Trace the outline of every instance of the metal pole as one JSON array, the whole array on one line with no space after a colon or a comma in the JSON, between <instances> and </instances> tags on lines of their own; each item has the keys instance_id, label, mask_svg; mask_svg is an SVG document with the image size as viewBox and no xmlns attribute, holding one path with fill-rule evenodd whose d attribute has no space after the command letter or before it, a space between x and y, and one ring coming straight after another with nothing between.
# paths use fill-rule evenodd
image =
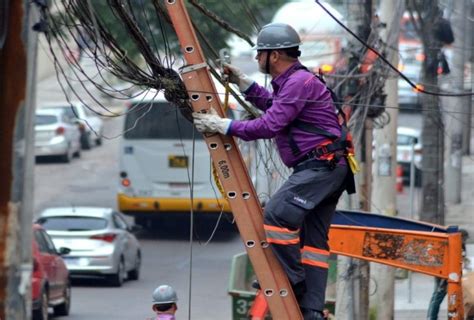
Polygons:
<instances>
[{"instance_id":1,"label":"metal pole","mask_svg":"<svg viewBox=\"0 0 474 320\"><path fill-rule=\"evenodd\" d=\"M410 184L409 188L410 196L410 218L412 219L416 218L414 216L414 196L415 188L414 190L415 180L415 170L416 170L414 161L415 157L415 146L416 142L414 140L412 143L410 169Z\"/></svg>"},{"instance_id":2,"label":"metal pole","mask_svg":"<svg viewBox=\"0 0 474 320\"><path fill-rule=\"evenodd\" d=\"M410 219L414 219L414 196L415 188L414 190L415 180L415 166L414 162L415 156L415 141L413 141L411 147L411 151L410 172L410 176L409 195L410 195L409 199L410 203ZM410 270L408 273L408 302L412 304L412 273Z\"/></svg>"},{"instance_id":3,"label":"metal pole","mask_svg":"<svg viewBox=\"0 0 474 320\"><path fill-rule=\"evenodd\" d=\"M453 112L445 114L446 129L448 136L446 140L446 161L445 165L446 171L445 177L446 185L446 201L450 203L461 203L462 155L463 129L467 111L466 104L466 99L463 97L449 97L441 100L446 103L444 106L447 110ZM451 64L451 74L448 81L451 91L460 93L464 92L465 45L466 9L466 0L453 1L452 27L455 39L454 45L452 49L453 53L453 58ZM455 113L463 110L464 113L460 114Z\"/></svg>"}]
</instances>

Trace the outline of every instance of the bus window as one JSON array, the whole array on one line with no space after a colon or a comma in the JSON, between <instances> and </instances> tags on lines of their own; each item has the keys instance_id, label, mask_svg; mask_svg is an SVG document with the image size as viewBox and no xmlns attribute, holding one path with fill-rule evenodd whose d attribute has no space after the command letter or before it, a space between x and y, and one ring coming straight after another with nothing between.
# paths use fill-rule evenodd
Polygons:
<instances>
[{"instance_id":1,"label":"bus window","mask_svg":"<svg viewBox=\"0 0 474 320\"><path fill-rule=\"evenodd\" d=\"M182 116L178 108L166 101L160 102L155 102L151 103L144 103L133 104L127 114L125 122L125 130L129 130L124 133L124 139L193 139L193 130L195 139L203 139L203 135L195 130L193 124L191 123Z\"/></svg>"}]
</instances>

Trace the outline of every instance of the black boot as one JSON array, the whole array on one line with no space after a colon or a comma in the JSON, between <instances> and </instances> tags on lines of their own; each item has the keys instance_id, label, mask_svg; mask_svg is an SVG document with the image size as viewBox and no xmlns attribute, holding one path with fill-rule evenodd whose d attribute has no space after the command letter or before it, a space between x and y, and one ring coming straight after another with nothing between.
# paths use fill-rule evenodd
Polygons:
<instances>
[{"instance_id":1,"label":"black boot","mask_svg":"<svg viewBox=\"0 0 474 320\"><path fill-rule=\"evenodd\" d=\"M302 307L302 312L304 320L324 320L324 317L322 312L321 311L303 308Z\"/></svg>"}]
</instances>

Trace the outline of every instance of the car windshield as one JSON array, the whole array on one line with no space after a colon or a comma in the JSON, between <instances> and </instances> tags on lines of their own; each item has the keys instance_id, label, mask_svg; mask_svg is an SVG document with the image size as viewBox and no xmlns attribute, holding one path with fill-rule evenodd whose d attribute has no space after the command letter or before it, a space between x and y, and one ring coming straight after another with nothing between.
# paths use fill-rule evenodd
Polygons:
<instances>
[{"instance_id":1,"label":"car windshield","mask_svg":"<svg viewBox=\"0 0 474 320\"><path fill-rule=\"evenodd\" d=\"M133 104L127 114L125 122L125 130L124 139L193 139L193 130L195 139L203 139L203 135L194 130L194 126L187 120L183 117L177 108L168 102L155 102L151 103L143 103Z\"/></svg>"},{"instance_id":2,"label":"car windshield","mask_svg":"<svg viewBox=\"0 0 474 320\"><path fill-rule=\"evenodd\" d=\"M417 138L413 136L399 134L397 137L397 144L400 145L409 146L417 143Z\"/></svg>"},{"instance_id":3,"label":"car windshield","mask_svg":"<svg viewBox=\"0 0 474 320\"><path fill-rule=\"evenodd\" d=\"M102 218L91 217L87 217L65 216L56 216L54 217L44 217L39 219L38 222L40 224L47 230L62 231L89 231L105 229L107 225L107 220Z\"/></svg>"},{"instance_id":4,"label":"car windshield","mask_svg":"<svg viewBox=\"0 0 474 320\"><path fill-rule=\"evenodd\" d=\"M35 120L35 125L47 125L57 123L57 117L53 115L36 115Z\"/></svg>"}]
</instances>

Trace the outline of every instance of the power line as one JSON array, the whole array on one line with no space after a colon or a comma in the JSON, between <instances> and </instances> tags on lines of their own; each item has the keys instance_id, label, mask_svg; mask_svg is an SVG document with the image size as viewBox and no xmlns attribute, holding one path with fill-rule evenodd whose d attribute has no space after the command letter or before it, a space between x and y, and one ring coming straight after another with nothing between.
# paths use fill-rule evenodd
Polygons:
<instances>
[{"instance_id":1,"label":"power line","mask_svg":"<svg viewBox=\"0 0 474 320\"><path fill-rule=\"evenodd\" d=\"M451 93L445 92L443 93L428 91L416 87L418 86L414 83L387 60L384 56L358 36L331 13L319 0L315 0L317 4L343 28L355 38L363 45L369 50L376 54L378 57L394 71L398 74L411 86L416 89L421 93L437 96L449 96L453 97L472 96L474 95L474 93Z\"/></svg>"}]
</instances>

